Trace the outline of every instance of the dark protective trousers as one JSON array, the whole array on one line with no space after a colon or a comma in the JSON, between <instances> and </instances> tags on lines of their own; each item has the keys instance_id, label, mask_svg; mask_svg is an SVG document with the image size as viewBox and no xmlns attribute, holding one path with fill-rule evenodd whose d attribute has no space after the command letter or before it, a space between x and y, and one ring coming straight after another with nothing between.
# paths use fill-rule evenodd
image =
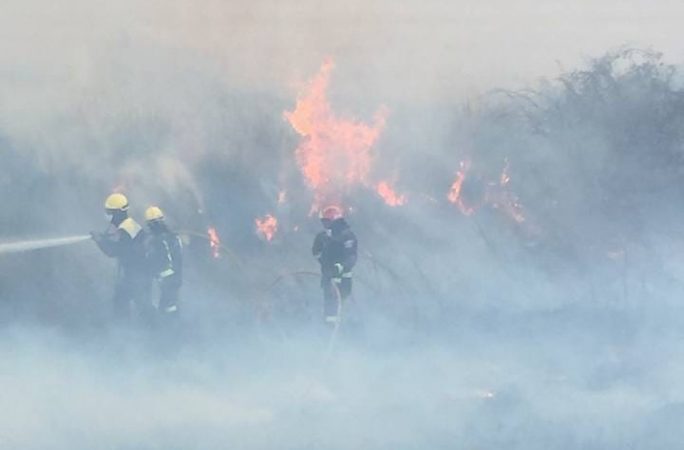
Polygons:
<instances>
[{"instance_id":1,"label":"dark protective trousers","mask_svg":"<svg viewBox=\"0 0 684 450\"><path fill-rule=\"evenodd\" d=\"M161 315L166 315L170 314L177 315L179 306L179 293L181 284L172 279L163 279L159 281L160 296L158 309Z\"/></svg>"},{"instance_id":2,"label":"dark protective trousers","mask_svg":"<svg viewBox=\"0 0 684 450\"><path fill-rule=\"evenodd\" d=\"M159 302L157 311L157 320L156 324L160 347L159 350L165 353L168 352L174 353L178 349L181 342L181 329L179 305L179 294L181 283L174 277L159 279Z\"/></svg>"},{"instance_id":3,"label":"dark protective trousers","mask_svg":"<svg viewBox=\"0 0 684 450\"><path fill-rule=\"evenodd\" d=\"M117 280L113 301L113 315L116 320L129 321L132 316L132 307L135 311L137 316L147 323L151 322L153 318L153 308L150 297L150 282L145 277L123 276Z\"/></svg>"}]
</instances>

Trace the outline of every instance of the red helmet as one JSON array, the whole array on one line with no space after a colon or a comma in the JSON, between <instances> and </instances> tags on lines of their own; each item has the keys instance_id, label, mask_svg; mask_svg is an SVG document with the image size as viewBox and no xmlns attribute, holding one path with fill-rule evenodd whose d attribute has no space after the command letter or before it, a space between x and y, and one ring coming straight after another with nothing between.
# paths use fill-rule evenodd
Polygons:
<instances>
[{"instance_id":1,"label":"red helmet","mask_svg":"<svg viewBox=\"0 0 684 450\"><path fill-rule=\"evenodd\" d=\"M332 205L324 208L320 211L319 218L321 219L325 219L330 221L334 221L343 217L344 216L342 208Z\"/></svg>"}]
</instances>

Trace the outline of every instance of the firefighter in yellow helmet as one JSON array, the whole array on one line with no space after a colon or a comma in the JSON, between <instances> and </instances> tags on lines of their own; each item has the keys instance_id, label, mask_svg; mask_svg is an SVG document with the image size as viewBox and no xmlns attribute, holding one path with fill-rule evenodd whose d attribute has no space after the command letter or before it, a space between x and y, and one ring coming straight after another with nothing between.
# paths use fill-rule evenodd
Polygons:
<instances>
[{"instance_id":1,"label":"firefighter in yellow helmet","mask_svg":"<svg viewBox=\"0 0 684 450\"><path fill-rule=\"evenodd\" d=\"M179 300L179 293L182 283L183 260L181 240L178 235L170 230L166 224L163 211L158 206L150 206L145 212L145 218L148 229L148 234L146 242L146 253L147 265L158 284L160 296L158 310L163 322L178 316Z\"/></svg>"},{"instance_id":2,"label":"firefighter in yellow helmet","mask_svg":"<svg viewBox=\"0 0 684 450\"><path fill-rule=\"evenodd\" d=\"M128 319L131 314L131 306L133 305L143 320L148 321L152 320L152 308L149 296L150 282L149 273L146 269L144 240L145 242L145 233L141 226L128 215L129 204L125 194L115 193L108 196L105 201L105 212L111 219L108 229L104 232L92 232L91 236L102 252L118 261L118 272L116 280L113 304L114 315L118 319Z\"/></svg>"}]
</instances>

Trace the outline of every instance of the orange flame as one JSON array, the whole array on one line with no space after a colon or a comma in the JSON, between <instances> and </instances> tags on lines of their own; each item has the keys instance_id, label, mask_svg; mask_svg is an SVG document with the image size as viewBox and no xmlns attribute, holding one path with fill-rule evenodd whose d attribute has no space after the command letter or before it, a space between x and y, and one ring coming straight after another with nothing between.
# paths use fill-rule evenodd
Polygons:
<instances>
[{"instance_id":1,"label":"orange flame","mask_svg":"<svg viewBox=\"0 0 684 450\"><path fill-rule=\"evenodd\" d=\"M462 186L466 178L467 172L470 166L470 163L466 161L460 161L460 169L456 172L456 177L447 196L449 202L457 205L459 209L463 214L468 216L474 213L474 209L465 205L461 196Z\"/></svg>"},{"instance_id":2,"label":"orange flame","mask_svg":"<svg viewBox=\"0 0 684 450\"><path fill-rule=\"evenodd\" d=\"M215 227L211 226L206 230L209 238L210 247L212 252L212 256L217 259L220 257L220 253L221 241L217 231Z\"/></svg>"},{"instance_id":3,"label":"orange flame","mask_svg":"<svg viewBox=\"0 0 684 450\"><path fill-rule=\"evenodd\" d=\"M295 154L298 165L308 185L314 194L313 212L326 203L337 199L354 184L367 185L372 159L372 148L377 141L384 127L386 118L386 111L383 107L377 112L372 126L352 119L339 117L332 109L327 94L334 63L328 59L322 66L318 74L309 81L306 91L300 94L294 110L284 113L284 117L302 138Z\"/></svg>"},{"instance_id":4,"label":"orange flame","mask_svg":"<svg viewBox=\"0 0 684 450\"><path fill-rule=\"evenodd\" d=\"M401 206L406 203L406 196L402 194L401 195L397 194L389 183L385 181L382 181L376 185L376 191L384 201L388 205L394 207Z\"/></svg>"},{"instance_id":5,"label":"orange flame","mask_svg":"<svg viewBox=\"0 0 684 450\"><path fill-rule=\"evenodd\" d=\"M506 159L504 167L499 177L498 182L491 182L487 183L483 203L488 205L505 213L512 219L519 224L525 222L524 210L517 196L510 189L509 185L511 178L508 172L509 164ZM447 196L450 202L457 205L460 211L465 215L469 216L475 212L475 208L467 205L463 202L462 190L463 184L466 180L470 165L470 161L461 161L459 170Z\"/></svg>"},{"instance_id":6,"label":"orange flame","mask_svg":"<svg viewBox=\"0 0 684 450\"><path fill-rule=\"evenodd\" d=\"M257 234L263 237L267 241L271 241L275 235L278 229L278 222L276 218L270 214L268 214L262 218L256 218L255 220L256 230Z\"/></svg>"},{"instance_id":7,"label":"orange flame","mask_svg":"<svg viewBox=\"0 0 684 450\"><path fill-rule=\"evenodd\" d=\"M505 213L516 222L520 224L526 221L523 208L515 195L509 192L504 191L499 194L497 199L491 202L493 207L502 211Z\"/></svg>"},{"instance_id":8,"label":"orange flame","mask_svg":"<svg viewBox=\"0 0 684 450\"><path fill-rule=\"evenodd\" d=\"M501 174L499 182L500 190L493 206L502 210L517 223L523 223L525 219L523 208L519 201L518 197L509 189L508 185L511 179L509 173L508 175L509 165L508 160L505 160L505 164Z\"/></svg>"},{"instance_id":9,"label":"orange flame","mask_svg":"<svg viewBox=\"0 0 684 450\"><path fill-rule=\"evenodd\" d=\"M508 160L506 160L505 163L504 167L500 176L500 185L502 186L506 186L510 181L510 177L508 173L508 166L509 168Z\"/></svg>"}]
</instances>

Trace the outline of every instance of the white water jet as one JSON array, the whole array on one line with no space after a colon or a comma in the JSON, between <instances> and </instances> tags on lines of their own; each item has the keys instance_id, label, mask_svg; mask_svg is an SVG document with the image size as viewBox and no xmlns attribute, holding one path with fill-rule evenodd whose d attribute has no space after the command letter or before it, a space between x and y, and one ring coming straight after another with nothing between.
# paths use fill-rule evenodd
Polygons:
<instances>
[{"instance_id":1,"label":"white water jet","mask_svg":"<svg viewBox=\"0 0 684 450\"><path fill-rule=\"evenodd\" d=\"M89 235L81 235L75 236L57 238L33 240L28 240L13 242L0 243L0 254L24 252L35 250L69 245L85 241L91 238Z\"/></svg>"}]
</instances>

